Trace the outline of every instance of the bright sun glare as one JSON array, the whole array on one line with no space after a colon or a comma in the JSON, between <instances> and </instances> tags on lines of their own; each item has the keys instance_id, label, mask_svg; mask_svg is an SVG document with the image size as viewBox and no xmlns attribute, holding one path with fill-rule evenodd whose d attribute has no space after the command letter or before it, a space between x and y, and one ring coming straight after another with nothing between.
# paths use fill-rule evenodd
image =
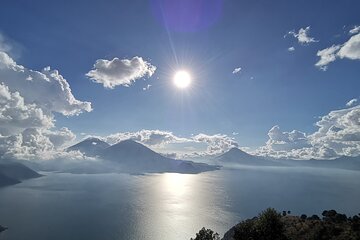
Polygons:
<instances>
[{"instance_id":1,"label":"bright sun glare","mask_svg":"<svg viewBox=\"0 0 360 240\"><path fill-rule=\"evenodd\" d=\"M187 71L181 70L182 71L177 71L174 76L174 78L173 80L176 87L182 89L186 88L190 85L191 81L191 77L189 73Z\"/></svg>"}]
</instances>

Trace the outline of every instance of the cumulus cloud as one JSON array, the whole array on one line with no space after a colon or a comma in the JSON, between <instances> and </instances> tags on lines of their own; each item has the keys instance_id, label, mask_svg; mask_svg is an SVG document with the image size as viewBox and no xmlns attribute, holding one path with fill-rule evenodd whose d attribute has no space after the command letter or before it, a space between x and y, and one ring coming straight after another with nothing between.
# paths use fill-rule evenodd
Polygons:
<instances>
[{"instance_id":1,"label":"cumulus cloud","mask_svg":"<svg viewBox=\"0 0 360 240\"><path fill-rule=\"evenodd\" d=\"M77 115L84 111L91 111L91 103L78 100L75 98L68 83L57 70L52 70L48 67L44 68L41 72L28 69L21 65L18 65L8 54L0 51L0 80L12 91L19 91L26 104L33 103L47 112L57 112L67 116Z\"/></svg>"},{"instance_id":2,"label":"cumulus cloud","mask_svg":"<svg viewBox=\"0 0 360 240\"><path fill-rule=\"evenodd\" d=\"M236 68L231 72L234 74L236 74L240 72L242 68L240 67Z\"/></svg>"},{"instance_id":3,"label":"cumulus cloud","mask_svg":"<svg viewBox=\"0 0 360 240\"><path fill-rule=\"evenodd\" d=\"M100 139L102 139L110 144L114 144L127 139L131 139L135 141L137 141L149 146L158 146L171 143L177 143L190 141L186 138L182 138L175 135L171 132L167 131L155 130L148 130L144 129L139 131L133 132L122 132L109 135Z\"/></svg>"},{"instance_id":4,"label":"cumulus cloud","mask_svg":"<svg viewBox=\"0 0 360 240\"><path fill-rule=\"evenodd\" d=\"M310 28L310 26L309 26L305 28L300 28L298 32L295 32L295 30L289 31L288 34L296 38L300 44L309 44L314 42L318 42L318 40L315 40L315 38L309 36Z\"/></svg>"},{"instance_id":5,"label":"cumulus cloud","mask_svg":"<svg viewBox=\"0 0 360 240\"><path fill-rule=\"evenodd\" d=\"M327 70L327 65L332 62L333 62L339 58L341 59L346 58L352 60L359 60L360 58L360 33L357 34L352 36L351 36L349 40L342 44L336 45L332 45L331 47L318 51L316 55L320 57L320 60L314 65L316 66L323 70Z\"/></svg>"},{"instance_id":6,"label":"cumulus cloud","mask_svg":"<svg viewBox=\"0 0 360 240\"><path fill-rule=\"evenodd\" d=\"M23 97L21 96L19 92L11 92L7 86L0 82L0 134L7 134L20 132L27 128L32 128L36 127L45 128L49 128L54 126L53 121L53 117L49 115L44 114L43 110L34 104L26 104Z\"/></svg>"},{"instance_id":7,"label":"cumulus cloud","mask_svg":"<svg viewBox=\"0 0 360 240\"><path fill-rule=\"evenodd\" d=\"M202 142L208 144L206 154L210 155L214 155L222 153L234 147L238 147L238 143L232 138L227 136L228 135L220 134L211 135L203 134L202 133L192 137L193 140L197 142Z\"/></svg>"},{"instance_id":8,"label":"cumulus cloud","mask_svg":"<svg viewBox=\"0 0 360 240\"><path fill-rule=\"evenodd\" d=\"M67 81L61 76L57 70L51 70L49 66L40 71L32 70L18 64L4 51L0 51L0 158L7 158L43 160L66 155L70 157L70 153L64 153L63 149L65 145L70 143L75 139L75 135L67 128L56 129L55 124L54 113L58 113L68 116L77 115L85 111L91 111L91 104L76 99L73 95ZM80 157L79 153L71 153L75 156Z\"/></svg>"},{"instance_id":9,"label":"cumulus cloud","mask_svg":"<svg viewBox=\"0 0 360 240\"><path fill-rule=\"evenodd\" d=\"M123 59L115 58L112 60L98 59L95 63L92 70L85 75L92 80L97 83L103 84L104 87L112 89L117 86L129 86L137 80L146 77L151 77L154 73L156 71L156 67L141 58L141 57L136 56L131 59Z\"/></svg>"},{"instance_id":10,"label":"cumulus cloud","mask_svg":"<svg viewBox=\"0 0 360 240\"><path fill-rule=\"evenodd\" d=\"M355 98L350 100L346 103L347 108L348 107L350 107L354 105L358 102L358 99Z\"/></svg>"},{"instance_id":11,"label":"cumulus cloud","mask_svg":"<svg viewBox=\"0 0 360 240\"><path fill-rule=\"evenodd\" d=\"M348 41L344 43L340 49L337 54L340 58L347 58L353 60L359 60L360 58L360 33L351 37Z\"/></svg>"},{"instance_id":12,"label":"cumulus cloud","mask_svg":"<svg viewBox=\"0 0 360 240\"><path fill-rule=\"evenodd\" d=\"M56 158L67 155L67 157L73 156L80 157L81 154L77 153L73 153L69 154L61 150L64 144L74 140L75 136L69 129L65 128L58 130L52 131L48 129L36 128L28 128L23 131L17 134L6 136L0 135L0 153L3 158L17 159L36 160L48 160Z\"/></svg>"},{"instance_id":13,"label":"cumulus cloud","mask_svg":"<svg viewBox=\"0 0 360 240\"><path fill-rule=\"evenodd\" d=\"M333 158L345 155L348 156L355 156L360 155L360 106L356 106L354 107L332 111L328 114L322 117L316 124L319 130L309 135L295 130L291 132L282 132L278 126L274 126L269 132L269 140L267 141L265 146L261 147L257 150L257 154L278 157L303 159L316 158Z\"/></svg>"}]
</instances>

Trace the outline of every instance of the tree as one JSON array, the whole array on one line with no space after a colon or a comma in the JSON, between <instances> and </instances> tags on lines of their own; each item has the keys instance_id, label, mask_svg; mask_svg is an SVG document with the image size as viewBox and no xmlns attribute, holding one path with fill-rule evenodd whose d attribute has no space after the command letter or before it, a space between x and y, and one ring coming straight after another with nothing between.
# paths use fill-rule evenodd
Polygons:
<instances>
[{"instance_id":1,"label":"tree","mask_svg":"<svg viewBox=\"0 0 360 240\"><path fill-rule=\"evenodd\" d=\"M235 227L234 234L234 239L237 240L285 240L286 238L283 231L285 231L283 222L281 220L281 214L276 211L276 210L272 208L268 208L268 209L259 214L259 216L250 220L243 221Z\"/></svg>"},{"instance_id":2,"label":"tree","mask_svg":"<svg viewBox=\"0 0 360 240\"><path fill-rule=\"evenodd\" d=\"M284 225L282 221L281 220L281 216L276 210L272 208L268 208L259 215L257 223L257 227L261 235L259 239L270 240L274 240L285 239L284 234Z\"/></svg>"},{"instance_id":3,"label":"tree","mask_svg":"<svg viewBox=\"0 0 360 240\"><path fill-rule=\"evenodd\" d=\"M195 239L191 238L190 240L220 240L219 234L218 233L214 233L214 231L210 229L205 229L205 227L203 227L196 235Z\"/></svg>"}]
</instances>

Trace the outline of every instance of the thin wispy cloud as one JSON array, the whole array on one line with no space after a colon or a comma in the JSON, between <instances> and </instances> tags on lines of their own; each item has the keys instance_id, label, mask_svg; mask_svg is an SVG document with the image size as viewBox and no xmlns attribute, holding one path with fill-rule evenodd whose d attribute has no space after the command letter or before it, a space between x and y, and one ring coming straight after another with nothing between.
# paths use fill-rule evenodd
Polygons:
<instances>
[{"instance_id":1,"label":"thin wispy cloud","mask_svg":"<svg viewBox=\"0 0 360 240\"><path fill-rule=\"evenodd\" d=\"M150 84L146 85L144 88L143 86L143 91L145 91L149 90L152 85Z\"/></svg>"},{"instance_id":2,"label":"thin wispy cloud","mask_svg":"<svg viewBox=\"0 0 360 240\"><path fill-rule=\"evenodd\" d=\"M358 99L355 98L350 100L346 103L347 108L348 107L350 107L356 105L358 103Z\"/></svg>"},{"instance_id":3,"label":"thin wispy cloud","mask_svg":"<svg viewBox=\"0 0 360 240\"><path fill-rule=\"evenodd\" d=\"M243 69L240 67L236 68L232 71L233 74L237 74L241 72L240 71Z\"/></svg>"},{"instance_id":4,"label":"thin wispy cloud","mask_svg":"<svg viewBox=\"0 0 360 240\"><path fill-rule=\"evenodd\" d=\"M360 25L356 25L358 26L354 26L350 31L349 29L349 34L355 34L360 32Z\"/></svg>"},{"instance_id":5,"label":"thin wispy cloud","mask_svg":"<svg viewBox=\"0 0 360 240\"><path fill-rule=\"evenodd\" d=\"M295 51L295 47L291 46L293 47L289 47L288 50L290 52L291 52Z\"/></svg>"}]
</instances>

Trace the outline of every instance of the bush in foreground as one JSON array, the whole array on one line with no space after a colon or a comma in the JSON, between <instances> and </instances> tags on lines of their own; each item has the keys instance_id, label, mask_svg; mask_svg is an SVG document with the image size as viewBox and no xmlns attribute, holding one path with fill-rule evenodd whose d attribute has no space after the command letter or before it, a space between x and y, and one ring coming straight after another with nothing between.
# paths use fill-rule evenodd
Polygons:
<instances>
[{"instance_id":1,"label":"bush in foreground","mask_svg":"<svg viewBox=\"0 0 360 240\"><path fill-rule=\"evenodd\" d=\"M272 208L268 208L268 209L259 214L259 216L250 220L243 221L235 227L234 232L234 240L247 240L251 239L262 240L285 240L287 239L284 234L284 225L281 219L281 214L276 211L276 210Z\"/></svg>"},{"instance_id":2,"label":"bush in foreground","mask_svg":"<svg viewBox=\"0 0 360 240\"><path fill-rule=\"evenodd\" d=\"M217 233L213 233L215 232L210 229L206 229L203 227L196 235L195 239L191 238L191 240L220 240L219 234Z\"/></svg>"}]
</instances>

